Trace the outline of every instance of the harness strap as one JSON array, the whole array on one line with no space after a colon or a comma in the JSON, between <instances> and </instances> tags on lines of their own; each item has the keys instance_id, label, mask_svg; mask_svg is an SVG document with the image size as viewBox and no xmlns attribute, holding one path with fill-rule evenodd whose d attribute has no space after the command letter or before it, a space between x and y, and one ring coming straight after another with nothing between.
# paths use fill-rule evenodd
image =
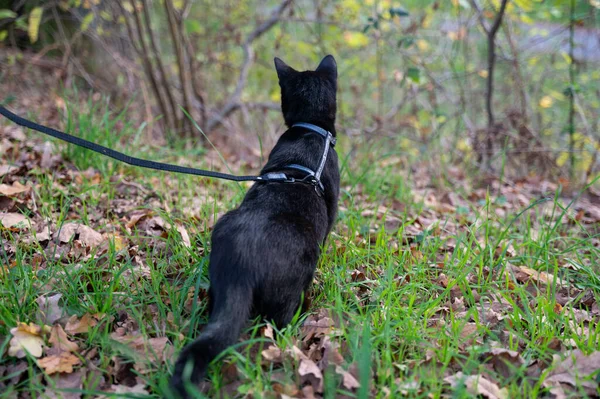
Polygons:
<instances>
[{"instance_id":1,"label":"harness strap","mask_svg":"<svg viewBox=\"0 0 600 399\"><path fill-rule=\"evenodd\" d=\"M308 123L300 122L301 123L296 123L292 125L292 128L297 127L304 128L315 133L319 134L322 138L327 139L327 137L331 137L330 141L330 145L333 147L336 143L336 140L330 132L316 125Z\"/></svg>"}]
</instances>

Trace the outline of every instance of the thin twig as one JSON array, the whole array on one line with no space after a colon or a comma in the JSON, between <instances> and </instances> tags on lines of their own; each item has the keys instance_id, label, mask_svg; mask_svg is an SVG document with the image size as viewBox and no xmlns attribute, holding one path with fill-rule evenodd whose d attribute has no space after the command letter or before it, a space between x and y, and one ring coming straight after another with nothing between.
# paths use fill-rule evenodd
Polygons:
<instances>
[{"instance_id":1,"label":"thin twig","mask_svg":"<svg viewBox=\"0 0 600 399\"><path fill-rule=\"evenodd\" d=\"M211 118L207 122L205 131L209 132L222 123L224 119L232 112L240 107L240 100L242 92L245 86L250 68L254 60L254 53L252 47L252 42L274 26L279 20L284 11L292 4L293 0L284 0L271 14L269 18L249 34L242 45L244 53L244 61L241 68L236 87L233 93L229 98L224 107Z\"/></svg>"}]
</instances>

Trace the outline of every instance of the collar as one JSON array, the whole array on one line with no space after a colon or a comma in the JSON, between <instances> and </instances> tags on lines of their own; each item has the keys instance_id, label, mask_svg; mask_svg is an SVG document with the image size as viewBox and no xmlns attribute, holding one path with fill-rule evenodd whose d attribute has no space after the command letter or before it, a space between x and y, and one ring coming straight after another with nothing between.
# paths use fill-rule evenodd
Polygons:
<instances>
[{"instance_id":1,"label":"collar","mask_svg":"<svg viewBox=\"0 0 600 399\"><path fill-rule=\"evenodd\" d=\"M266 182L277 182L294 183L299 182L313 185L315 187L315 191L322 197L324 193L324 187L320 179L322 173L325 166L329 150L329 149L334 147L336 140L330 132L318 126L308 123L297 123L291 126L293 127L303 128L320 135L325 141L325 143L318 169L314 171L308 167L296 164L289 164L283 167L283 169L294 169L306 173L305 177L301 179L296 179L292 177L288 177L285 173L279 172L270 172L258 177L256 180Z\"/></svg>"},{"instance_id":2,"label":"collar","mask_svg":"<svg viewBox=\"0 0 600 399\"><path fill-rule=\"evenodd\" d=\"M329 136L331 136L330 142L332 147L336 145L336 140L330 132L316 125L308 123L300 122L301 123L296 123L292 125L292 128L298 127L299 128L303 128L311 131L320 135L321 135L321 137L325 139Z\"/></svg>"}]
</instances>

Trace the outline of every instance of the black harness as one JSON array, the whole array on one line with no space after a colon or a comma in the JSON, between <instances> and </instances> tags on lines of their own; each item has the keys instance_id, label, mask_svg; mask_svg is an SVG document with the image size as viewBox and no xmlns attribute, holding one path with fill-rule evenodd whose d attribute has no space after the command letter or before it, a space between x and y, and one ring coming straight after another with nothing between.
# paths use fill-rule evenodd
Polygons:
<instances>
[{"instance_id":1,"label":"black harness","mask_svg":"<svg viewBox=\"0 0 600 399\"><path fill-rule=\"evenodd\" d=\"M299 182L313 185L317 193L322 196L324 193L324 187L320 179L328 157L329 149L334 147L336 143L336 140L330 132L316 125L308 123L297 123L292 126L292 128L303 128L320 135L325 141L325 143L318 169L314 171L308 167L296 164L289 164L283 167L285 169L292 169L304 172L307 175L301 179L296 179L292 177L288 177L284 172L270 172L258 177L257 181L263 181L267 182L272 181L277 181L289 183Z\"/></svg>"},{"instance_id":2,"label":"black harness","mask_svg":"<svg viewBox=\"0 0 600 399\"><path fill-rule=\"evenodd\" d=\"M0 105L0 114L18 125L34 130L58 139L90 150L107 156L130 165L152 169L221 179L240 182L245 181L268 182L302 183L313 185L318 195L323 195L324 188L320 178L325 165L330 147L334 147L336 140L330 132L315 125L307 123L297 123L292 126L306 129L320 135L325 141L324 149L318 169L314 171L307 167L295 164L286 165L283 169L292 169L304 172L306 176L300 180L289 176L282 172L270 172L260 176L240 176L194 168L187 167L152 161L129 156L120 152L80 138L36 123L21 117L9 111L4 107Z\"/></svg>"}]
</instances>

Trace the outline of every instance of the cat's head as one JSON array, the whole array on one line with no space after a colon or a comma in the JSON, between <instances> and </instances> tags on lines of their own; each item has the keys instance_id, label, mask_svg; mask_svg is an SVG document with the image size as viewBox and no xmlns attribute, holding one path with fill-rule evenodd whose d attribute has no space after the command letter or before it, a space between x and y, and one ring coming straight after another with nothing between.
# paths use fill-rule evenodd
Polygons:
<instances>
[{"instance_id":1,"label":"cat's head","mask_svg":"<svg viewBox=\"0 0 600 399\"><path fill-rule=\"evenodd\" d=\"M337 65L333 56L327 55L320 63L316 70L299 72L289 66L279 58L274 59L281 89L281 100L282 110L285 122L288 127L300 122L311 123L321 127L335 134L336 101L337 79Z\"/></svg>"}]
</instances>

